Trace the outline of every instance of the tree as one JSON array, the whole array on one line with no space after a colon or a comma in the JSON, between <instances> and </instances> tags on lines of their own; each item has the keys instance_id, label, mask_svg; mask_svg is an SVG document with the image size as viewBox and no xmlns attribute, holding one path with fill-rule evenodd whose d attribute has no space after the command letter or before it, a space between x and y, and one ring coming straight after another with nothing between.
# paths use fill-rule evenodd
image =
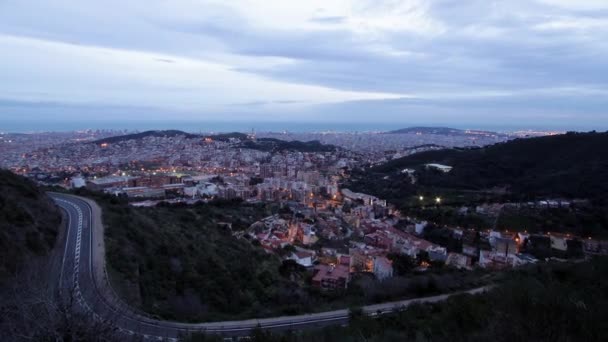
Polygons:
<instances>
[{"instance_id":1,"label":"tree","mask_svg":"<svg viewBox=\"0 0 608 342\"><path fill-rule=\"evenodd\" d=\"M25 340L48 341L109 341L124 340L124 336L120 335L115 324L116 317L102 317L83 309L77 299L79 295L75 287L63 290L59 295L48 279L48 266L41 262L31 262L25 270L12 279L1 294L0 301L0 340L5 341ZM94 307L94 302L89 304Z\"/></svg>"},{"instance_id":2,"label":"tree","mask_svg":"<svg viewBox=\"0 0 608 342\"><path fill-rule=\"evenodd\" d=\"M407 255L395 253L389 253L387 256L388 259L392 261L392 265L395 275L404 275L408 273L417 266L416 260L412 258Z\"/></svg>"}]
</instances>

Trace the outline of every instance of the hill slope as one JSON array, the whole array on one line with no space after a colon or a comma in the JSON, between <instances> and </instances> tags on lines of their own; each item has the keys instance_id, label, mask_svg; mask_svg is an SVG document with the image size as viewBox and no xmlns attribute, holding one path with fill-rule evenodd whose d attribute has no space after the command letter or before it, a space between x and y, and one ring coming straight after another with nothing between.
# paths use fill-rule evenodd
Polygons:
<instances>
[{"instance_id":1,"label":"hill slope","mask_svg":"<svg viewBox=\"0 0 608 342\"><path fill-rule=\"evenodd\" d=\"M273 138L261 138L254 141L246 141L240 145L241 147L270 152L295 151L302 152L332 152L337 150L337 147L333 145L323 144L317 140L309 141L299 141L295 140L291 141L287 141Z\"/></svg>"},{"instance_id":2,"label":"hill slope","mask_svg":"<svg viewBox=\"0 0 608 342\"><path fill-rule=\"evenodd\" d=\"M519 139L478 149L456 149L425 152L394 160L354 176L352 187L360 191L367 191L382 196L383 188L390 186L395 190L406 195L425 187L474 191L495 188L504 188L507 193L529 196L558 196L602 199L608 188L608 145L608 133L596 133L576 133L528 139ZM445 174L441 172L424 168L425 163L437 163L453 166L452 171ZM411 185L408 178L400 172L405 168L417 169L417 185Z\"/></svg>"},{"instance_id":3,"label":"hill slope","mask_svg":"<svg viewBox=\"0 0 608 342\"><path fill-rule=\"evenodd\" d=\"M46 255L54 245L61 219L60 213L50 199L30 181L7 170L0 170L0 281L16 273L21 265L29 259L35 256Z\"/></svg>"},{"instance_id":4,"label":"hill slope","mask_svg":"<svg viewBox=\"0 0 608 342\"><path fill-rule=\"evenodd\" d=\"M184 136L188 138L195 138L199 135L192 134L177 130L151 130L138 133L116 136L106 138L98 140L91 142L94 144L100 144L107 143L111 144L120 142L130 140L140 139L148 137L169 137Z\"/></svg>"}]
</instances>

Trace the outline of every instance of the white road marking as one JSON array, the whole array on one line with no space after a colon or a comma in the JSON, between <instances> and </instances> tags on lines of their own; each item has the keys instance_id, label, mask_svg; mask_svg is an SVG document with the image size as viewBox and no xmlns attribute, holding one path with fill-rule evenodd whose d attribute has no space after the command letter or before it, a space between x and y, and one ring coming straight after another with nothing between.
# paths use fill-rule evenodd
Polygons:
<instances>
[{"instance_id":1,"label":"white road marking","mask_svg":"<svg viewBox=\"0 0 608 342\"><path fill-rule=\"evenodd\" d=\"M74 265L74 275L73 277L76 299L85 310L93 314L95 318L99 317L91 308L83 297L79 283L79 276L80 254L83 225L83 213L80 207L69 201L57 198L55 200L69 205L75 209L78 214L78 228L76 236L76 245L74 251L75 256ZM273 328L289 326L295 326L347 319L348 313L334 316L330 316L306 319L269 322L263 324L263 328ZM249 331L254 327L249 327L237 326L233 328L225 327L205 327L202 325L195 328L170 327L177 331L192 331L199 330L209 332L238 332ZM159 340L163 340L162 336L149 335L143 334L119 327L119 331L131 335L137 334L143 336L144 339L155 338ZM71 223L71 214L68 212L69 225L65 251L62 263L62 269L60 277L60 283L68 248L69 234ZM452 294L439 296L423 298L417 299L422 302L435 302L447 298ZM156 324L134 318L134 320L141 324L149 326L162 327L162 324ZM88 253L92 253L92 217L89 216L89 235L91 242L91 249ZM485 287L461 292L473 293L484 292L489 287ZM396 303L403 308L414 302L414 300L406 300ZM390 308L379 308L380 314L388 313L394 311ZM92 273L92 259L89 254L89 268ZM376 310L367 314L378 314ZM179 339L171 338L171 340L177 341ZM396 304L394 303L385 303L388 304ZM109 308L114 311L112 307Z\"/></svg>"},{"instance_id":2,"label":"white road marking","mask_svg":"<svg viewBox=\"0 0 608 342\"><path fill-rule=\"evenodd\" d=\"M74 261L74 270L73 281L76 300L85 311L91 313L94 319L98 321L102 320L100 316L92 310L84 298L81 291L79 278L80 253L82 241L83 219L83 213L79 206L72 203L72 202L57 198L56 200L67 204L74 208L78 215L78 226L76 239L76 243L74 251L75 256ZM62 269L60 273L60 284L63 276L63 271L68 249L71 225L71 215L68 211L68 231L66 235L66 245L62 262ZM163 340L163 336L153 336L143 334L144 339L155 338L159 340ZM135 335L134 331L127 329L119 328L119 330L130 335Z\"/></svg>"}]
</instances>

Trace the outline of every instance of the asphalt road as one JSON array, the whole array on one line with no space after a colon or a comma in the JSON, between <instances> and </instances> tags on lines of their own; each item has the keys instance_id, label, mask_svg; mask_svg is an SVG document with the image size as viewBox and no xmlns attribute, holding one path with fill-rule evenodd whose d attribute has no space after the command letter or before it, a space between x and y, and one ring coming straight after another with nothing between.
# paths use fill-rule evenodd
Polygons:
<instances>
[{"instance_id":1,"label":"asphalt road","mask_svg":"<svg viewBox=\"0 0 608 342\"><path fill-rule=\"evenodd\" d=\"M226 336L245 336L255 327L277 331L320 327L337 324L346 324L348 320L348 310L346 309L303 315L233 321L202 323L184 323L158 320L146 316L122 302L111 288L103 275L105 271L103 261L99 261L99 248L103 249L103 240L98 242L93 230L102 229L93 217L100 213L85 200L75 196L56 193L49 194L60 207L64 209L68 219L65 246L59 278L59 289L64 297L73 296L82 310L90 313L95 319L107 321L117 327L123 334L133 336L137 335L147 340L176 340L193 332L202 332L220 334ZM391 312L397 308L404 308L415 302L435 302L444 300L450 296L463 292L449 294L376 304L363 307L365 313L372 316ZM473 294L485 291L488 287L481 287L464 292Z\"/></svg>"}]
</instances>

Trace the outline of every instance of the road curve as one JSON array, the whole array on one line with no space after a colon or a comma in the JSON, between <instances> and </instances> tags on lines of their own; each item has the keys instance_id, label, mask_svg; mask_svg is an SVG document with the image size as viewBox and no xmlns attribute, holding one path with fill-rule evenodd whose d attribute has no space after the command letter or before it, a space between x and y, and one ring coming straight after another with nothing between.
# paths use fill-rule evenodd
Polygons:
<instances>
[{"instance_id":1,"label":"road curve","mask_svg":"<svg viewBox=\"0 0 608 342\"><path fill-rule=\"evenodd\" d=\"M94 233L101 230L98 220L93 219L93 208L85 198L57 193L48 193L66 213L68 224L64 251L59 279L59 289L65 295L68 291L74 295L81 308L91 314L95 319L108 321L115 325L120 332L126 335L138 335L148 340L177 340L194 332L201 332L219 334L226 336L245 336L255 327L271 330L281 330L311 328L335 324L344 324L348 322L348 310L344 309L303 315L233 321L201 323L185 323L153 319L125 304L113 291L104 274L105 270L103 260L99 261L99 255L104 256L98 249L103 249L103 235ZM362 311L370 316L392 312L397 308L403 308L415 303L442 301L451 296L462 293L474 294L486 291L489 287L481 287L471 290L435 296L390 302L365 306Z\"/></svg>"}]
</instances>

